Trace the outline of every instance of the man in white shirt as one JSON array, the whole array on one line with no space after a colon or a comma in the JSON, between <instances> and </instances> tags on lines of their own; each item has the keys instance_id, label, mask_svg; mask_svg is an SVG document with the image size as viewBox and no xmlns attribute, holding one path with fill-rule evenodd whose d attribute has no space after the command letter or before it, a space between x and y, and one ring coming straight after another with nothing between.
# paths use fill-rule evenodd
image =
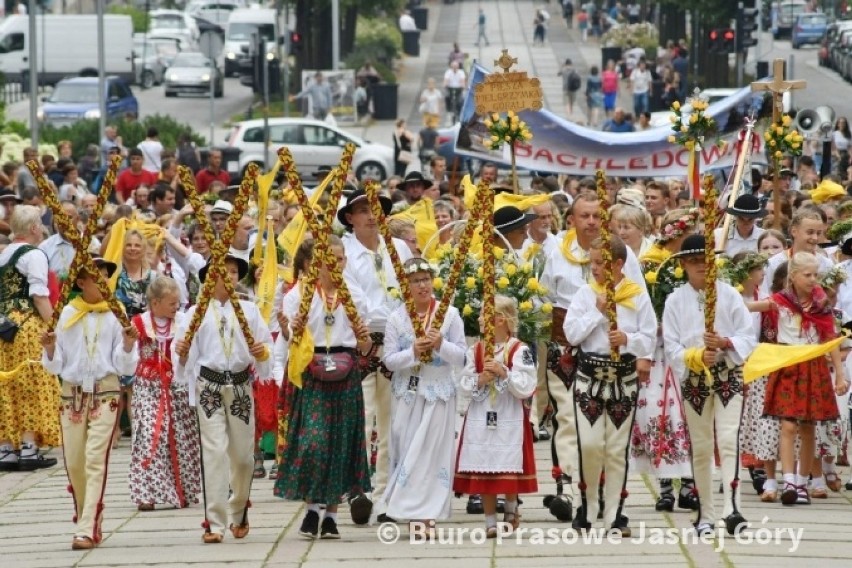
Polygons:
<instances>
[{"instance_id":1,"label":"man in white shirt","mask_svg":"<svg viewBox=\"0 0 852 568\"><path fill-rule=\"evenodd\" d=\"M574 400L580 461L581 493L582 505L578 510L572 526L577 530L589 530L599 511L598 490L602 472L606 471L604 528L617 530L625 537L631 536L627 518L623 513L629 458L628 450L637 402L639 381L647 378L637 376L637 359L652 360L656 341L657 321L650 298L640 285L623 276L622 269L627 259L627 246L614 235L609 244L612 259L611 268L615 291L617 330L611 330L607 312L602 239L598 239L592 243L589 253L594 281L580 288L568 308L563 329L568 342L579 347L578 366L574 382ZM617 361L612 358L613 351L621 355Z\"/></svg>"},{"instance_id":2,"label":"man in white shirt","mask_svg":"<svg viewBox=\"0 0 852 568\"><path fill-rule=\"evenodd\" d=\"M727 213L733 216L734 220L733 226L729 230L723 253L731 259L738 253L744 251L751 252L758 252L758 240L765 231L756 226L756 220L765 216L767 212L760 205L758 198L750 194L744 194L737 197L733 206L726 209ZM717 228L714 232L717 252L721 246L723 237L723 228Z\"/></svg>"},{"instance_id":3,"label":"man in white shirt","mask_svg":"<svg viewBox=\"0 0 852 568\"><path fill-rule=\"evenodd\" d=\"M270 332L255 303L239 300L254 342L250 346L240 327L230 297L220 276L216 275L217 281L209 305L191 345L185 341L187 329L198 306L193 306L178 324L173 343L173 357L176 378L188 383L190 404L196 406L202 449L204 501L205 507L204 543L220 543L228 526L235 539L242 539L249 533L248 502L253 477L255 416L251 380L251 366L258 377L270 377L272 372L272 341ZM229 254L225 259L226 275L234 286L248 273L248 263ZM210 267L209 263L198 274L204 283Z\"/></svg>"},{"instance_id":4,"label":"man in white shirt","mask_svg":"<svg viewBox=\"0 0 852 568\"><path fill-rule=\"evenodd\" d=\"M342 237L347 261L343 275L356 305L363 310L362 317L369 328L374 347L370 355L370 369L362 381L364 395L366 439L371 440L374 418L377 437L376 477L373 492L373 501L379 504L386 488L389 468L388 447L390 428L390 382L381 367L381 351L388 314L400 303L390 295L390 290L399 288L395 272L364 190L360 189L351 193L345 206L338 211L338 219L348 232ZM413 256L405 241L394 238L393 244L402 263ZM386 215L391 212L391 200L381 195L381 205ZM386 522L388 518L383 511L378 511L377 522ZM359 524L368 523L368 519L352 519Z\"/></svg>"},{"instance_id":5,"label":"man in white shirt","mask_svg":"<svg viewBox=\"0 0 852 568\"><path fill-rule=\"evenodd\" d=\"M409 10L405 10L401 15L399 19L399 27L402 32L413 31L418 31L416 23Z\"/></svg>"},{"instance_id":6,"label":"man in white shirt","mask_svg":"<svg viewBox=\"0 0 852 568\"><path fill-rule=\"evenodd\" d=\"M647 64L644 59L640 59L636 68L634 68L630 75L630 82L633 94L634 108L634 117L638 117L642 113L650 110L650 100L652 84L652 77L650 72L647 68Z\"/></svg>"},{"instance_id":7,"label":"man in white shirt","mask_svg":"<svg viewBox=\"0 0 852 568\"><path fill-rule=\"evenodd\" d=\"M729 534L734 535L747 524L739 510L739 478L738 443L743 400L743 383L742 366L756 346L751 316L740 293L722 280L715 283L717 296L714 329L712 333L705 332L706 269L704 235L694 234L686 238L677 256L689 280L669 295L665 304L662 326L666 361L681 387L684 411L692 449L692 463L699 505L695 527L699 536L713 536L717 519L714 505L715 486L713 482L714 440L720 456L723 493L723 517Z\"/></svg>"},{"instance_id":8,"label":"man in white shirt","mask_svg":"<svg viewBox=\"0 0 852 568\"><path fill-rule=\"evenodd\" d=\"M149 127L146 135L146 139L138 144L137 148L141 150L143 155L143 162L142 169L159 175L161 169L162 161L161 155L163 150L163 146L158 137L158 130L154 127Z\"/></svg>"},{"instance_id":9,"label":"man in white shirt","mask_svg":"<svg viewBox=\"0 0 852 568\"><path fill-rule=\"evenodd\" d=\"M466 73L461 69L458 61L452 61L449 66L444 75L443 85L446 91L446 97L445 106L448 113L452 116L456 115L461 111L462 93L466 86Z\"/></svg>"}]
</instances>

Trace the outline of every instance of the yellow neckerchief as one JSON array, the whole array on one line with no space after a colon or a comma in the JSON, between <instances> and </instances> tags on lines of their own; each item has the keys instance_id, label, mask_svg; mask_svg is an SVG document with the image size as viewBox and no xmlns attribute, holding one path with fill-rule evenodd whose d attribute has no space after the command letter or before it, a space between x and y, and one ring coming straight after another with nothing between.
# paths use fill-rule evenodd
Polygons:
<instances>
[{"instance_id":1,"label":"yellow neckerchief","mask_svg":"<svg viewBox=\"0 0 852 568\"><path fill-rule=\"evenodd\" d=\"M640 258L640 262L649 262L656 265L660 265L671 257L673 254L658 243L654 243Z\"/></svg>"},{"instance_id":2,"label":"yellow neckerchief","mask_svg":"<svg viewBox=\"0 0 852 568\"><path fill-rule=\"evenodd\" d=\"M690 371L697 374L703 374L705 379L705 384L711 387L714 381L713 376L709 368L704 363L703 358L706 348L704 347L691 347L684 350L684 360L685 364Z\"/></svg>"},{"instance_id":3,"label":"yellow neckerchief","mask_svg":"<svg viewBox=\"0 0 852 568\"><path fill-rule=\"evenodd\" d=\"M577 238L576 233L576 229L573 228L565 232L561 245L561 251L565 259L570 263L576 265L586 265L590 262L588 258L582 259L578 259L571 251L571 247Z\"/></svg>"},{"instance_id":4,"label":"yellow neckerchief","mask_svg":"<svg viewBox=\"0 0 852 568\"><path fill-rule=\"evenodd\" d=\"M89 303L82 299L79 295L68 304L78 311L77 313L70 317L68 321L62 329L67 330L85 317L88 313L100 313L109 312L110 308L108 304L105 300L97 303Z\"/></svg>"},{"instance_id":5,"label":"yellow neckerchief","mask_svg":"<svg viewBox=\"0 0 852 568\"><path fill-rule=\"evenodd\" d=\"M628 309L635 310L636 306L632 299L642 293L642 288L633 281L626 277L623 277L620 283L617 285L614 298L616 303ZM596 281L592 279L590 286L593 292L598 295L605 293L604 287Z\"/></svg>"}]
</instances>

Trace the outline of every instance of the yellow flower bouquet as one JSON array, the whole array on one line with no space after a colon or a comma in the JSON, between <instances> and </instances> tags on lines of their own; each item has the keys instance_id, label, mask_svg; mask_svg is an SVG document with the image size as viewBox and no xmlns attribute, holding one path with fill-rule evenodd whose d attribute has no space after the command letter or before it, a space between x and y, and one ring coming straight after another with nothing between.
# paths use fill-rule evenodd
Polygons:
<instances>
[{"instance_id":1,"label":"yellow flower bouquet","mask_svg":"<svg viewBox=\"0 0 852 568\"><path fill-rule=\"evenodd\" d=\"M802 155L804 138L797 130L791 128L792 124L792 120L789 115L784 115L780 122L773 123L764 131L764 140L766 147L767 154L774 162L779 160L785 155L798 156Z\"/></svg>"}]
</instances>

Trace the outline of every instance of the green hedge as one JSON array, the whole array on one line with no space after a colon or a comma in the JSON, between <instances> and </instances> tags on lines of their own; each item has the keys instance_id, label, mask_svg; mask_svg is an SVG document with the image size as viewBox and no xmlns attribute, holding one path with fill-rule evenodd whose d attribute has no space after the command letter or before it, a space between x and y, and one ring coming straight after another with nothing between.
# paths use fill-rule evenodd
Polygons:
<instances>
[{"instance_id":1,"label":"green hedge","mask_svg":"<svg viewBox=\"0 0 852 568\"><path fill-rule=\"evenodd\" d=\"M173 149L177 147L177 139L181 133L189 132L197 146L206 146L205 138L194 132L185 124L179 123L169 116L159 114L144 118L140 121L117 120L109 122L116 126L125 146L129 148L134 147L146 137L148 127L156 127L159 133L159 138L164 147ZM99 130L99 121L95 119L80 120L72 125L59 128L45 125L40 132L42 141L46 143L55 144L62 140L68 140L72 142L75 160L83 157L88 144L99 144L102 134Z\"/></svg>"},{"instance_id":2,"label":"green hedge","mask_svg":"<svg viewBox=\"0 0 852 568\"><path fill-rule=\"evenodd\" d=\"M108 8L108 13L113 14L128 15L132 18L134 33L143 33L147 31L150 21L148 14L144 11L131 6L117 5L113 5Z\"/></svg>"},{"instance_id":3,"label":"green hedge","mask_svg":"<svg viewBox=\"0 0 852 568\"><path fill-rule=\"evenodd\" d=\"M355 38L354 51L345 59L346 67L357 70L367 61L371 61L383 80L390 83L395 83L396 79L392 70L393 60L401 55L402 45L402 36L395 21L389 18L373 18L359 17L357 21Z\"/></svg>"}]
</instances>

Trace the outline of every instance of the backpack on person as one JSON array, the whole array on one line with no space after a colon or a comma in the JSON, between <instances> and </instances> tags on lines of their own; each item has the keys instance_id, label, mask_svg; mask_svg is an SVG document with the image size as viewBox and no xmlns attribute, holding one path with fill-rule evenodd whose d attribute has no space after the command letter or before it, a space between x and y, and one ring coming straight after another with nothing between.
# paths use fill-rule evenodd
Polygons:
<instances>
[{"instance_id":1,"label":"backpack on person","mask_svg":"<svg viewBox=\"0 0 852 568\"><path fill-rule=\"evenodd\" d=\"M196 174L201 168L196 149L192 144L183 144L178 147L177 160L178 165L182 165L191 169Z\"/></svg>"},{"instance_id":2,"label":"backpack on person","mask_svg":"<svg viewBox=\"0 0 852 568\"><path fill-rule=\"evenodd\" d=\"M572 69L569 74L567 80L567 87L568 91L573 92L578 91L581 87L582 83L581 79L579 75L576 71Z\"/></svg>"}]
</instances>

